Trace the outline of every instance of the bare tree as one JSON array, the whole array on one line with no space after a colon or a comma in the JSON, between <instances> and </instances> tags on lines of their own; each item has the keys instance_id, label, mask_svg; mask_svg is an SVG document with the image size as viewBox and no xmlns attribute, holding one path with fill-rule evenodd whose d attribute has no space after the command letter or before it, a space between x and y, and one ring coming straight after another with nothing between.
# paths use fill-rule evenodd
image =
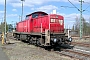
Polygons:
<instances>
[{"instance_id":1,"label":"bare tree","mask_svg":"<svg viewBox=\"0 0 90 60\"><path fill-rule=\"evenodd\" d=\"M89 22L86 22L85 18L83 16L82 20L82 24L83 36L85 36L90 35L90 19L89 17ZM73 31L74 29L75 33L76 31L78 36L80 32L80 20L77 16L75 19L75 23L72 28Z\"/></svg>"},{"instance_id":2,"label":"bare tree","mask_svg":"<svg viewBox=\"0 0 90 60\"><path fill-rule=\"evenodd\" d=\"M78 17L76 15L75 22L75 31L79 32L78 33L79 35L80 25L80 21Z\"/></svg>"}]
</instances>

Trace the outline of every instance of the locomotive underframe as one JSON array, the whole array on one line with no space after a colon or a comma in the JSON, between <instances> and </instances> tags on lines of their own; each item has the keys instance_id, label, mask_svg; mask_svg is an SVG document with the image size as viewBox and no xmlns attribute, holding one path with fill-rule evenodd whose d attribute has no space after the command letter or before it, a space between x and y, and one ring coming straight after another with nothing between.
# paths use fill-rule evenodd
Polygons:
<instances>
[{"instance_id":1,"label":"locomotive underframe","mask_svg":"<svg viewBox=\"0 0 90 60\"><path fill-rule=\"evenodd\" d=\"M33 33L19 32L15 32L13 33L14 37L18 39L19 40L24 40L29 42L29 44L34 44L40 46L54 46L58 45L58 46L62 44L70 44L70 41L69 41L67 36L65 36L65 33L53 33L49 32L49 30L45 31L45 33Z\"/></svg>"}]
</instances>

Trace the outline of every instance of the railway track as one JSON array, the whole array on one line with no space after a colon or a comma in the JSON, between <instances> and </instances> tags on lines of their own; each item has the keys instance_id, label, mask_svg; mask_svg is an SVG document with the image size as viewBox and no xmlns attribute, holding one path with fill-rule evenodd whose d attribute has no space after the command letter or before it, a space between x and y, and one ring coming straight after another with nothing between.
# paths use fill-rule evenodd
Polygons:
<instances>
[{"instance_id":1,"label":"railway track","mask_svg":"<svg viewBox=\"0 0 90 60\"><path fill-rule=\"evenodd\" d=\"M90 44L85 43L73 42L70 44L75 45L87 47L90 47Z\"/></svg>"},{"instance_id":2,"label":"railway track","mask_svg":"<svg viewBox=\"0 0 90 60\"><path fill-rule=\"evenodd\" d=\"M74 50L68 49L63 49L61 52L57 51L54 52L57 53L61 55L67 56L73 58L75 58L81 60L90 60L90 54L87 54L87 53Z\"/></svg>"}]
</instances>

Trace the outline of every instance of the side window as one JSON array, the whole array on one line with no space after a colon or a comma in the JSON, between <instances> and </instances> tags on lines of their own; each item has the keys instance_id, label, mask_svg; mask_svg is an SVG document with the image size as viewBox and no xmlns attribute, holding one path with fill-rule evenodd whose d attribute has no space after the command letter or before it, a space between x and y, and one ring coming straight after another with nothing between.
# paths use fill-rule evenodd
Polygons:
<instances>
[{"instance_id":1,"label":"side window","mask_svg":"<svg viewBox=\"0 0 90 60\"><path fill-rule=\"evenodd\" d=\"M28 16L24 19L29 19L29 16Z\"/></svg>"},{"instance_id":2,"label":"side window","mask_svg":"<svg viewBox=\"0 0 90 60\"><path fill-rule=\"evenodd\" d=\"M59 23L62 25L63 24L63 20L59 20Z\"/></svg>"},{"instance_id":3,"label":"side window","mask_svg":"<svg viewBox=\"0 0 90 60\"><path fill-rule=\"evenodd\" d=\"M32 14L32 18L37 18L38 16L38 14Z\"/></svg>"},{"instance_id":4,"label":"side window","mask_svg":"<svg viewBox=\"0 0 90 60\"><path fill-rule=\"evenodd\" d=\"M45 16L45 14L41 14L41 16Z\"/></svg>"},{"instance_id":5,"label":"side window","mask_svg":"<svg viewBox=\"0 0 90 60\"><path fill-rule=\"evenodd\" d=\"M51 23L55 23L55 19L51 19Z\"/></svg>"}]
</instances>

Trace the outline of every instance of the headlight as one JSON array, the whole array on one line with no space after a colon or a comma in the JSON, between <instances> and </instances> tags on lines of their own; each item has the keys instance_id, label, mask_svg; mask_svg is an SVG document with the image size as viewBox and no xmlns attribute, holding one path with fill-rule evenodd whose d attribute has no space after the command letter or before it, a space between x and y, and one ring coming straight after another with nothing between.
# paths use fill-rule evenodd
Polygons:
<instances>
[{"instance_id":1,"label":"headlight","mask_svg":"<svg viewBox=\"0 0 90 60\"><path fill-rule=\"evenodd\" d=\"M69 39L70 43L72 40L71 36Z\"/></svg>"},{"instance_id":2,"label":"headlight","mask_svg":"<svg viewBox=\"0 0 90 60\"><path fill-rule=\"evenodd\" d=\"M57 40L57 39L55 37L54 42L55 44Z\"/></svg>"},{"instance_id":3,"label":"headlight","mask_svg":"<svg viewBox=\"0 0 90 60\"><path fill-rule=\"evenodd\" d=\"M51 22L55 22L55 19L51 19Z\"/></svg>"}]
</instances>

